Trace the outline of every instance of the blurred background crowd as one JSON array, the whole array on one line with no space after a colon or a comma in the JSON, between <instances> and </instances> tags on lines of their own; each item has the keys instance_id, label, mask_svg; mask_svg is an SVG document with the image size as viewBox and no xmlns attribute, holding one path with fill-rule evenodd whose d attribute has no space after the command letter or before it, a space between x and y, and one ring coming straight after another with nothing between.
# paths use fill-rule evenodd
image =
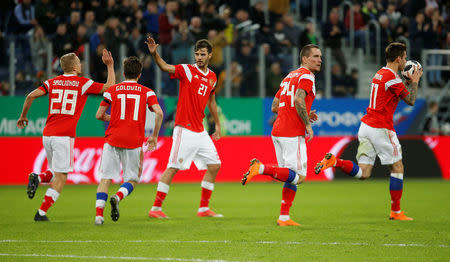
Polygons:
<instances>
[{"instance_id":1,"label":"blurred background crowd","mask_svg":"<svg viewBox=\"0 0 450 262\"><path fill-rule=\"evenodd\" d=\"M115 59L116 69L120 64L119 58L120 46L124 43L126 56L136 55L142 59L144 67L140 82L150 87L155 86L155 67L144 42L147 34L151 34L161 46L160 53L169 64L192 63L192 45L199 39L208 38L214 46L210 67L217 75L219 96L226 78L231 78L232 96L257 96L258 81L258 48L262 46L265 59L265 95L270 97L275 94L283 77L292 69L293 54L290 50L295 46L299 50L306 44L320 44L331 49L333 63L331 67L332 97L354 97L358 91L359 68L353 67L349 62L354 54L347 49L350 26L350 15L353 11L355 48L361 48L366 52L365 34L371 21L376 21L381 30L381 49L391 42L406 39L410 44L410 59L421 60L421 49L450 49L449 13L450 1L438 0L387 0L345 1L351 5L343 5L344 0L327 0L327 6L322 6L322 1L301 0L297 1L281 0L254 1L248 0L158 0L1 0L0 5L0 85L1 95L9 95L8 80L10 42L14 40L16 60L15 71L16 95L25 94L39 85L42 80L49 78L46 69L50 61L53 74L59 74L58 58L68 52L75 52L82 60L85 47L89 48L89 69L91 78L99 82L106 82L106 68L102 65L101 52L103 48L110 49ZM449 78L448 71L434 70L427 75L429 87L443 87ZM163 95L172 96L177 94L177 83L163 73L162 82ZM450 65L450 55L431 55L429 61L420 61L425 65ZM224 62L224 51L227 46L231 47L231 66L227 77ZM47 60L48 43L53 43L53 55L51 61ZM318 11L313 18L312 2L317 2ZM373 31L368 41L375 41ZM368 50L374 54L377 50Z\"/></svg>"}]
</instances>

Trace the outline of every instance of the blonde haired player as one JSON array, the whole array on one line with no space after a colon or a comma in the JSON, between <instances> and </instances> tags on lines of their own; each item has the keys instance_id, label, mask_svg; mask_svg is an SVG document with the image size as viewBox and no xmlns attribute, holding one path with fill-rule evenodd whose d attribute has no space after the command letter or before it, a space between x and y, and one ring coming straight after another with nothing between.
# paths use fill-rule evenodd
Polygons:
<instances>
[{"instance_id":1,"label":"blonde haired player","mask_svg":"<svg viewBox=\"0 0 450 262\"><path fill-rule=\"evenodd\" d=\"M43 143L47 157L49 169L41 174L37 174L33 173L29 174L29 182L27 188L27 194L31 200L34 196L38 185L42 182L51 183L45 195L44 200L40 208L36 213L34 219L36 221L48 221L46 214L48 210L58 198L62 190L67 179L67 174L73 171L74 156L73 155L74 139L76 135L76 127L87 99L88 95L102 93L108 88L115 83L114 62L111 53L103 49L102 61L107 66L108 74L106 84L97 83L90 79L84 77L80 77L81 71L81 63L79 58L73 53L69 53L61 57L60 64L64 72L64 74L48 80L35 90L28 94L24 103L22 112L17 122L18 128L23 128L28 124L27 114L35 98L49 94L49 108L48 115L45 127L43 131Z\"/></svg>"},{"instance_id":2,"label":"blonde haired player","mask_svg":"<svg viewBox=\"0 0 450 262\"><path fill-rule=\"evenodd\" d=\"M400 144L393 126L393 116L399 101L401 99L411 106L415 103L419 80L423 73L421 69L415 67L414 73L410 77L410 81L407 81L410 90L406 88L397 72L403 70L406 63L406 46L401 43L390 43L385 50L386 66L377 71L372 81L370 100L366 115L362 117L358 135L359 145L356 157L358 164L348 160L337 159L333 154L327 153L322 161L317 164L315 171L317 174L330 167L335 167L339 168L349 175L356 178L363 179L368 179L371 175L372 169L377 156L381 159L381 164L389 166L390 172L390 184L391 210L389 218L392 220L414 220L406 216L400 208L400 202L403 190L403 183L404 169L402 161L402 153Z\"/></svg>"}]
</instances>

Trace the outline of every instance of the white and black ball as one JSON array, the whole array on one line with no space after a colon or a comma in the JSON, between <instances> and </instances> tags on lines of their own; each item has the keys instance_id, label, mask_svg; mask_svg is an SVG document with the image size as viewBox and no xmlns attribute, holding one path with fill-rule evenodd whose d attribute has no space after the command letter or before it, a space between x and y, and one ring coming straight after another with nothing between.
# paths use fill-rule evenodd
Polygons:
<instances>
[{"instance_id":1,"label":"white and black ball","mask_svg":"<svg viewBox=\"0 0 450 262\"><path fill-rule=\"evenodd\" d=\"M410 61L407 61L403 70L402 69L402 73L403 77L407 80L410 80L408 73L411 75L414 73L414 66L416 66L419 71L422 68L421 64L417 61L413 60L408 60Z\"/></svg>"}]
</instances>

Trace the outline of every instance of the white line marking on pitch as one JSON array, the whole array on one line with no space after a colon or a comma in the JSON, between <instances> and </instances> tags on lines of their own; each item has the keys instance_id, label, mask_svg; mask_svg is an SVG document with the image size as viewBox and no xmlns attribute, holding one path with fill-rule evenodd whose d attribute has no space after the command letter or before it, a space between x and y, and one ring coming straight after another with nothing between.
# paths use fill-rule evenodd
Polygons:
<instances>
[{"instance_id":1,"label":"white line marking on pitch","mask_svg":"<svg viewBox=\"0 0 450 262\"><path fill-rule=\"evenodd\" d=\"M174 258L148 257L127 257L105 256L86 256L70 255L58 254L60 255L48 254L18 254L0 253L0 256L4 256L25 257L42 257L61 258L65 258L88 259L104 259L127 260L147 260L170 261L178 261L201 262L229 262L231 261L221 260L215 260L193 259Z\"/></svg>"},{"instance_id":2,"label":"white line marking on pitch","mask_svg":"<svg viewBox=\"0 0 450 262\"><path fill-rule=\"evenodd\" d=\"M220 240L122 240L118 241L112 240L12 240L5 239L7 240L0 240L0 243L6 243L10 242L19 243L83 243L114 243L118 242L139 243L213 243L221 243L226 244L237 243L260 244L269 244L292 245L342 245L365 246L375 246L398 247L435 247L450 248L450 245L446 245L442 244L431 245L415 243L382 243L378 244L364 243L356 243L334 242L306 242L288 241L284 242L278 241L242 241Z\"/></svg>"}]
</instances>

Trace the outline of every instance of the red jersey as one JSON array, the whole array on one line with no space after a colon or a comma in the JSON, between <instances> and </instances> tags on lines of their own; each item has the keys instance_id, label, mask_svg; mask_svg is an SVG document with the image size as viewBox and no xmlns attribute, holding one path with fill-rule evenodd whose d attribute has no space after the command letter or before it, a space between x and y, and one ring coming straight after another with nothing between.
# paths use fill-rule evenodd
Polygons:
<instances>
[{"instance_id":1,"label":"red jersey","mask_svg":"<svg viewBox=\"0 0 450 262\"><path fill-rule=\"evenodd\" d=\"M175 126L181 126L195 132L202 132L204 129L203 125L204 111L210 96L214 94L217 80L215 73L211 70L208 69L206 73L205 73L198 68L196 64L192 65L188 64L175 65L175 73L170 75L171 78L175 78L180 80L179 91L179 96L176 113L175 122Z\"/></svg>"},{"instance_id":2,"label":"red jersey","mask_svg":"<svg viewBox=\"0 0 450 262\"><path fill-rule=\"evenodd\" d=\"M370 126L376 128L385 128L394 131L393 122L393 116L400 98L405 98L409 93L398 74L389 68L383 66L375 75L372 81L371 88L370 103L366 115L362 117L361 121Z\"/></svg>"},{"instance_id":3,"label":"red jersey","mask_svg":"<svg viewBox=\"0 0 450 262\"><path fill-rule=\"evenodd\" d=\"M112 146L123 148L137 148L142 146L145 136L146 106L152 111L151 106L158 103L155 93L150 89L141 85L134 81L125 81L112 86L105 91L103 95L105 99L101 102L101 106L106 106L111 105L111 117L109 125L105 133L106 142Z\"/></svg>"},{"instance_id":4,"label":"red jersey","mask_svg":"<svg viewBox=\"0 0 450 262\"><path fill-rule=\"evenodd\" d=\"M272 136L285 137L305 136L305 125L297 112L294 101L295 95L298 89L302 89L306 91L305 103L306 105L308 116L311 109L312 104L315 98L316 89L315 88L315 77L313 73L304 67L301 67L291 72L285 77L281 83L280 88L276 95L279 100L278 114L272 130Z\"/></svg>"},{"instance_id":5,"label":"red jersey","mask_svg":"<svg viewBox=\"0 0 450 262\"><path fill-rule=\"evenodd\" d=\"M75 137L76 133L76 127L89 94L99 94L103 88L103 84L94 82L94 81L87 78L74 75L61 75L51 79L47 80L38 88L49 94L49 110L46 125L43 131L43 136L66 136Z\"/></svg>"}]
</instances>

